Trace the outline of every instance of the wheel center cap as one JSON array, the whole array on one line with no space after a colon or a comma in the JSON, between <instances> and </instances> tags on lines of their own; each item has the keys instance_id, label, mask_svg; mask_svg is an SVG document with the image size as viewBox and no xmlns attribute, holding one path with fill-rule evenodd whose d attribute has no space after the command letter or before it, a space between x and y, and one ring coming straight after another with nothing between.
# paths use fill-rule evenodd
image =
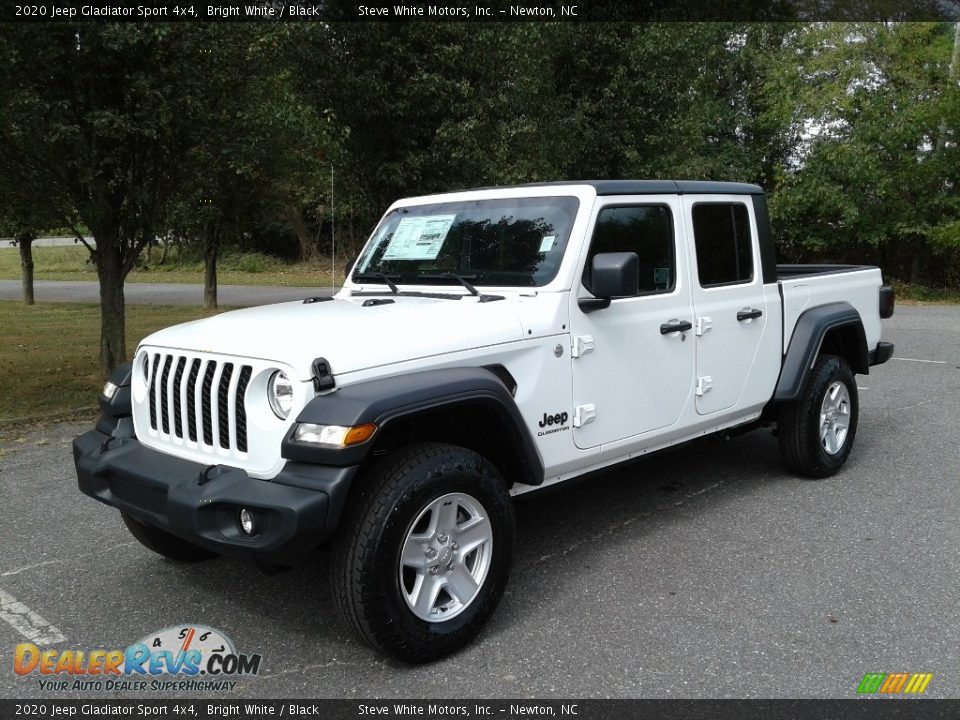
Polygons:
<instances>
[{"instance_id":1,"label":"wheel center cap","mask_svg":"<svg viewBox=\"0 0 960 720\"><path fill-rule=\"evenodd\" d=\"M446 564L452 559L453 551L449 547L445 547L440 550L438 557L438 561L442 564Z\"/></svg>"}]
</instances>

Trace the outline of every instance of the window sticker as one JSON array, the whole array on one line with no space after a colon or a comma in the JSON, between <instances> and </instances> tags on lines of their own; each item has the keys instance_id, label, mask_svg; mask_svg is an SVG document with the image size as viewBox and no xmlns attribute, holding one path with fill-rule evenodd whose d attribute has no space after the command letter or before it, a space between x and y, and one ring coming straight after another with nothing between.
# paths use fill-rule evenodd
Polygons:
<instances>
[{"instance_id":1,"label":"window sticker","mask_svg":"<svg viewBox=\"0 0 960 720\"><path fill-rule=\"evenodd\" d=\"M544 253L548 252L552 249L555 239L555 235L548 235L543 237L539 249L539 253Z\"/></svg>"},{"instance_id":2,"label":"window sticker","mask_svg":"<svg viewBox=\"0 0 960 720\"><path fill-rule=\"evenodd\" d=\"M655 285L667 286L670 281L670 267L656 267L654 270L654 281Z\"/></svg>"},{"instance_id":3,"label":"window sticker","mask_svg":"<svg viewBox=\"0 0 960 720\"><path fill-rule=\"evenodd\" d=\"M405 218L400 221L383 255L382 260L434 260L438 255L456 216L455 214Z\"/></svg>"}]
</instances>

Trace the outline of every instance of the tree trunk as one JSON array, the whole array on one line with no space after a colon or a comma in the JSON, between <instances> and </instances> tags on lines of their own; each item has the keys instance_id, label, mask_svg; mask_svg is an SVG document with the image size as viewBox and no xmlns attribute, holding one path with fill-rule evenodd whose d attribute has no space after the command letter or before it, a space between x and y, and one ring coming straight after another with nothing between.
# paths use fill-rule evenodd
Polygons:
<instances>
[{"instance_id":1,"label":"tree trunk","mask_svg":"<svg viewBox=\"0 0 960 720\"><path fill-rule=\"evenodd\" d=\"M29 305L33 305L35 301L34 296L34 264L32 252L32 243L35 237L32 233L22 233L16 237L21 264L22 272L22 291L24 304Z\"/></svg>"},{"instance_id":2,"label":"tree trunk","mask_svg":"<svg viewBox=\"0 0 960 720\"><path fill-rule=\"evenodd\" d=\"M954 24L954 35L952 56L948 71L948 85L951 86L955 85L957 76L960 71L960 21ZM939 127L939 133L936 148L938 152L942 152L946 148L947 132L947 123L946 118L942 118Z\"/></svg>"},{"instance_id":3,"label":"tree trunk","mask_svg":"<svg viewBox=\"0 0 960 720\"><path fill-rule=\"evenodd\" d=\"M916 285L920 283L921 274L921 255L918 248L918 250L914 252L913 257L911 262L910 279L909 281L911 285Z\"/></svg>"},{"instance_id":4,"label":"tree trunk","mask_svg":"<svg viewBox=\"0 0 960 720\"><path fill-rule=\"evenodd\" d=\"M310 234L307 228L301 212L298 208L290 207L287 213L288 219L297 237L300 251L300 260L304 262L309 262L315 258L317 249L315 240Z\"/></svg>"},{"instance_id":5,"label":"tree trunk","mask_svg":"<svg viewBox=\"0 0 960 720\"><path fill-rule=\"evenodd\" d=\"M207 232L205 247L204 288L204 307L207 309L217 309L218 305L217 300L217 259L219 247L219 237L217 231L211 228Z\"/></svg>"},{"instance_id":6,"label":"tree trunk","mask_svg":"<svg viewBox=\"0 0 960 720\"><path fill-rule=\"evenodd\" d=\"M124 282L125 276L119 248L115 247L115 242L102 242L100 237L96 237L97 243L97 272L100 286L101 328L100 356L101 368L106 378L118 365L126 361L125 326L125 311Z\"/></svg>"}]
</instances>

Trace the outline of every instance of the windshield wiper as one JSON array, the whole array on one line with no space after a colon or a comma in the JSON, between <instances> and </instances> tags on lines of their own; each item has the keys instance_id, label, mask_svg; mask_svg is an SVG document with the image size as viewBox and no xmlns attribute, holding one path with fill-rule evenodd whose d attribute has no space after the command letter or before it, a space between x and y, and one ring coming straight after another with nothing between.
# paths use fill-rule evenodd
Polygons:
<instances>
[{"instance_id":1,"label":"windshield wiper","mask_svg":"<svg viewBox=\"0 0 960 720\"><path fill-rule=\"evenodd\" d=\"M401 276L400 275L388 276L387 274L380 272L367 272L354 275L355 280L362 282L374 280L379 280L389 287L393 294L399 294L399 287L393 282L393 278L400 280Z\"/></svg>"},{"instance_id":2,"label":"windshield wiper","mask_svg":"<svg viewBox=\"0 0 960 720\"><path fill-rule=\"evenodd\" d=\"M434 279L455 279L473 295L476 296L480 294L476 287L469 282L469 278L474 280L478 277L475 275L466 276L450 272L435 274L420 274L417 279L423 279L427 280Z\"/></svg>"}]
</instances>

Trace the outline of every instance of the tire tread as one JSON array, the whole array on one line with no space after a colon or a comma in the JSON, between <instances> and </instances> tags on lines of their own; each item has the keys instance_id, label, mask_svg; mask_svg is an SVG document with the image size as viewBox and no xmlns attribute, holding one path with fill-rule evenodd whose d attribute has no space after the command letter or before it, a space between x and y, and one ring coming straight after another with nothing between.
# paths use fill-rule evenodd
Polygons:
<instances>
[{"instance_id":1,"label":"tire tread","mask_svg":"<svg viewBox=\"0 0 960 720\"><path fill-rule=\"evenodd\" d=\"M844 359L834 355L822 354L818 358L809 377L796 401L785 403L780 409L777 434L782 458L787 469L794 474L817 479L826 478L836 473L846 460L854 442L858 419L857 385L851 369ZM818 428L820 408L823 393L833 380L840 380L848 386L853 407L850 427L845 444L836 458L827 457L820 447Z\"/></svg>"},{"instance_id":2,"label":"tire tread","mask_svg":"<svg viewBox=\"0 0 960 720\"><path fill-rule=\"evenodd\" d=\"M374 594L376 565L373 561L380 533L398 499L416 490L450 470L469 468L483 476L496 478L502 483L496 470L486 459L467 449L435 442L413 444L394 452L372 468L355 488L340 524L341 531L333 547L331 567L331 582L335 603L346 623L357 637L379 651L409 662L428 662L454 650L437 641L408 642L392 623L383 622L382 607L384 600ZM482 612L476 621L476 627L465 631L471 637L487 619ZM415 477L419 468L431 464L434 469L425 477ZM509 509L509 530L512 540L513 526L512 505L506 504Z\"/></svg>"}]
</instances>

